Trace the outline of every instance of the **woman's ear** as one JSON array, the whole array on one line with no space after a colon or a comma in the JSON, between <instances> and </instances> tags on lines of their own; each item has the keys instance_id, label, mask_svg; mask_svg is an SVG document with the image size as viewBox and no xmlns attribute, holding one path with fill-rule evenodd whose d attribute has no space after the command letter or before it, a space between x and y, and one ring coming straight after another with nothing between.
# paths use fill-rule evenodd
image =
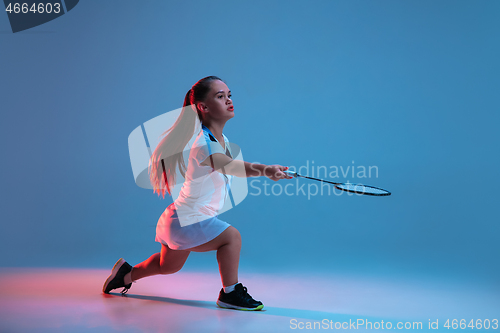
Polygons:
<instances>
[{"instance_id":1,"label":"woman's ear","mask_svg":"<svg viewBox=\"0 0 500 333\"><path fill-rule=\"evenodd\" d=\"M200 103L197 103L197 107L199 111L203 113L207 113L208 111L208 106L202 102L198 102Z\"/></svg>"}]
</instances>

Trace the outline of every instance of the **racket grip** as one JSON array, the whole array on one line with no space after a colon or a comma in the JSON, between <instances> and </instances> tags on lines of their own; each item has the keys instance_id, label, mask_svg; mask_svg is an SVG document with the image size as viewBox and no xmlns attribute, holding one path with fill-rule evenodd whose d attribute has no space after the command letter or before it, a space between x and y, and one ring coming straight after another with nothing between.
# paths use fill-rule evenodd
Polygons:
<instances>
[{"instance_id":1,"label":"racket grip","mask_svg":"<svg viewBox=\"0 0 500 333\"><path fill-rule=\"evenodd\" d=\"M297 177L297 173L292 171L287 170L282 172L289 176L293 177Z\"/></svg>"}]
</instances>

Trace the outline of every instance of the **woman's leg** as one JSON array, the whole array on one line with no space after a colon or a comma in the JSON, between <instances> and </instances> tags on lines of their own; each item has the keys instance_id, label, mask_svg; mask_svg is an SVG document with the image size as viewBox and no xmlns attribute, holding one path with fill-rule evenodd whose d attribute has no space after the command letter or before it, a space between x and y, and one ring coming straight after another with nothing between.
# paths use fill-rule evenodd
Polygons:
<instances>
[{"instance_id":1,"label":"woman's leg","mask_svg":"<svg viewBox=\"0 0 500 333\"><path fill-rule=\"evenodd\" d=\"M241 236L238 230L232 226L230 226L214 239L202 245L189 249L190 251L199 252L205 252L215 250L217 251L217 258L219 265L219 269L223 286L226 287L238 283L238 269L241 246Z\"/></svg>"},{"instance_id":2,"label":"woman's leg","mask_svg":"<svg viewBox=\"0 0 500 333\"><path fill-rule=\"evenodd\" d=\"M134 266L131 273L131 279L134 281L149 276L161 274L171 274L180 270L186 261L190 253L190 250L171 250L167 245L162 244L161 252L154 254L146 260Z\"/></svg>"}]
</instances>

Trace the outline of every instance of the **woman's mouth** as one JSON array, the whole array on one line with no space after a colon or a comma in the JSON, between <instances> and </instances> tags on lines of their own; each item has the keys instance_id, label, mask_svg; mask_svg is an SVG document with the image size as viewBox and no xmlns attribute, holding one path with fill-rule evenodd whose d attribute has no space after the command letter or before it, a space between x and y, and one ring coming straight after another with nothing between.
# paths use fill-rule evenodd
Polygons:
<instances>
[{"instance_id":1,"label":"woman's mouth","mask_svg":"<svg viewBox=\"0 0 500 333\"><path fill-rule=\"evenodd\" d=\"M234 107L232 106L227 109L229 111L234 111Z\"/></svg>"}]
</instances>

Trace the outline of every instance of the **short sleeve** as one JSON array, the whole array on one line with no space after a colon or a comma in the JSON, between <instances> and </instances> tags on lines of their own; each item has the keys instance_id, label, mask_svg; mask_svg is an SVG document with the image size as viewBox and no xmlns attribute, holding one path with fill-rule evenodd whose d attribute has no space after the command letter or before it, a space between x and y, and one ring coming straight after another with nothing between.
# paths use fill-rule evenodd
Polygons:
<instances>
[{"instance_id":1,"label":"short sleeve","mask_svg":"<svg viewBox=\"0 0 500 333\"><path fill-rule=\"evenodd\" d=\"M195 147L192 148L194 155L195 159L199 165L203 162L211 155L218 153L225 154L225 152L220 144L216 141L211 141L210 138L205 136L206 135L201 135Z\"/></svg>"}]
</instances>

